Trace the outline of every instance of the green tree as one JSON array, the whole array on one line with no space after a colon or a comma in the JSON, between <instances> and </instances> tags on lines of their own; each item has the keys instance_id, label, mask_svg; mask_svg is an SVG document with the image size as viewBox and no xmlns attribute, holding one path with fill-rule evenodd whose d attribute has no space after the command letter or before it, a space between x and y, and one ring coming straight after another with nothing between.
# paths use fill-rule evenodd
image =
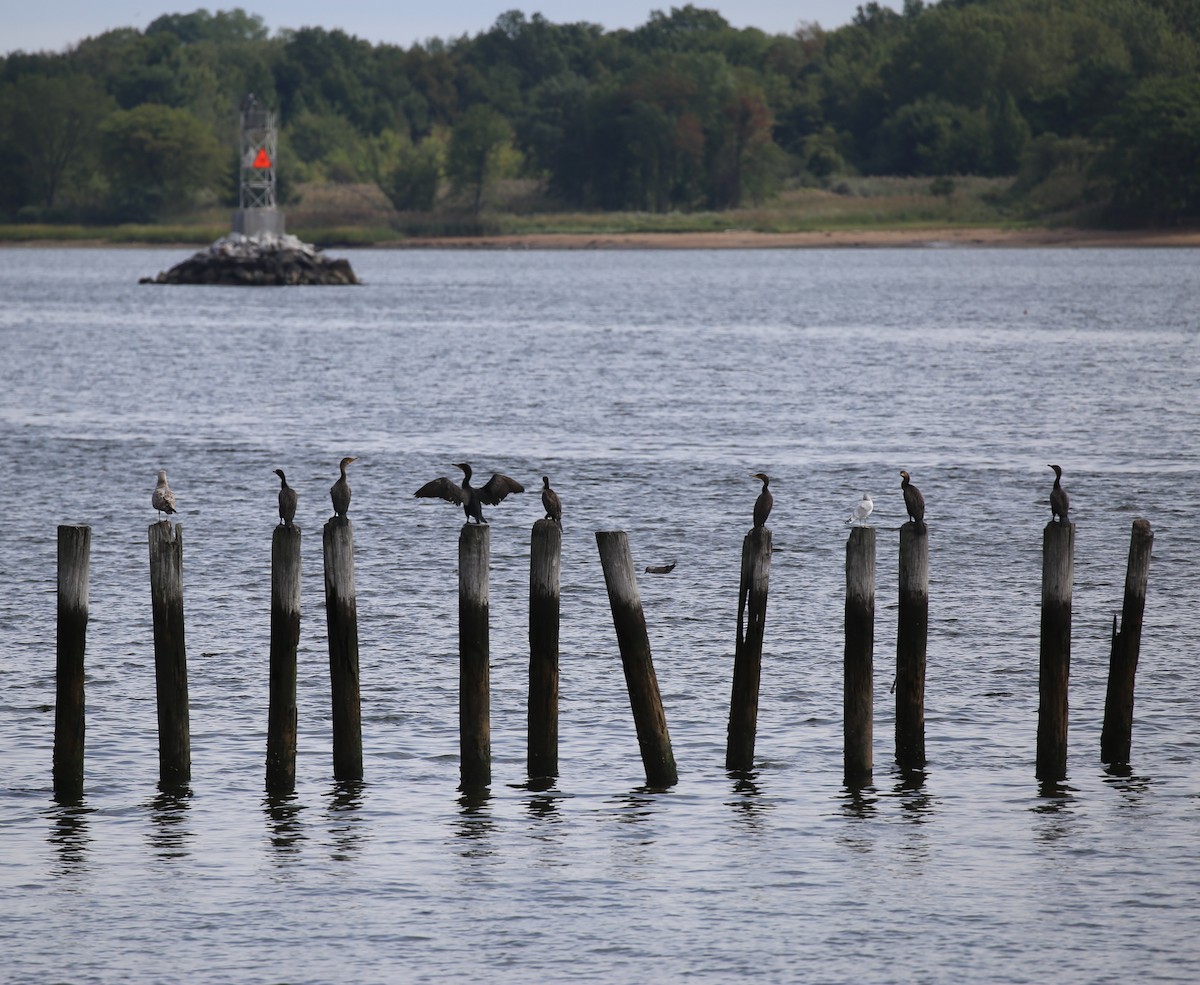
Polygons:
<instances>
[{"instance_id":1,"label":"green tree","mask_svg":"<svg viewBox=\"0 0 1200 985\"><path fill-rule=\"evenodd\" d=\"M446 170L456 192L466 195L474 215L481 211L486 190L499 176L504 150L512 145L513 130L507 119L489 106L477 104L467 110L453 129L447 155Z\"/></svg>"},{"instance_id":2,"label":"green tree","mask_svg":"<svg viewBox=\"0 0 1200 985\"><path fill-rule=\"evenodd\" d=\"M1102 158L1099 167L1114 183L1113 204L1127 220L1178 221L1200 215L1200 79L1192 76L1185 78L1154 78L1146 80L1125 98L1104 128L1111 147Z\"/></svg>"},{"instance_id":3,"label":"green tree","mask_svg":"<svg viewBox=\"0 0 1200 985\"><path fill-rule=\"evenodd\" d=\"M221 180L225 155L210 131L188 111L155 104L143 104L131 110L118 111L109 116L100 127L101 153L114 190L114 203L121 218L145 220L189 206L198 192L216 187Z\"/></svg>"},{"instance_id":4,"label":"green tree","mask_svg":"<svg viewBox=\"0 0 1200 985\"><path fill-rule=\"evenodd\" d=\"M97 126L112 107L112 101L87 78L80 75L49 77L29 75L0 90L0 141L7 145L22 174L19 180L37 196L38 204L48 209L56 205L65 181L88 158Z\"/></svg>"}]
</instances>

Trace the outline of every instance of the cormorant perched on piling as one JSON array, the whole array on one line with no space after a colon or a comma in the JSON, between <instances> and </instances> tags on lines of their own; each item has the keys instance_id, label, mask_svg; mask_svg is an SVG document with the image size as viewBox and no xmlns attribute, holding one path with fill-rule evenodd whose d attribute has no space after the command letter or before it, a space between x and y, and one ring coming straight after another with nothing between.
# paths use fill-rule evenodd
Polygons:
<instances>
[{"instance_id":1,"label":"cormorant perched on piling","mask_svg":"<svg viewBox=\"0 0 1200 985\"><path fill-rule=\"evenodd\" d=\"M286 527L291 528L297 507L298 497L297 491L287 484L285 474L282 469L274 469L274 474L278 475L281 481L281 485L278 495L278 501L279 517Z\"/></svg>"},{"instance_id":2,"label":"cormorant perched on piling","mask_svg":"<svg viewBox=\"0 0 1200 985\"><path fill-rule=\"evenodd\" d=\"M175 514L177 511L175 497L167 482L167 474L164 469L157 472L157 483L151 499L152 506L160 513Z\"/></svg>"},{"instance_id":3,"label":"cormorant perched on piling","mask_svg":"<svg viewBox=\"0 0 1200 985\"><path fill-rule=\"evenodd\" d=\"M758 529L764 527L773 506L773 497L768 488L770 479L766 473L755 473L752 477L762 481L762 489L755 502L753 513L753 528Z\"/></svg>"},{"instance_id":4,"label":"cormorant perched on piling","mask_svg":"<svg viewBox=\"0 0 1200 985\"><path fill-rule=\"evenodd\" d=\"M910 474L902 469L899 474L902 478L901 486L907 514L912 521L916 523L918 527L924 528L925 502L920 490L910 482Z\"/></svg>"},{"instance_id":5,"label":"cormorant perched on piling","mask_svg":"<svg viewBox=\"0 0 1200 985\"><path fill-rule=\"evenodd\" d=\"M330 489L330 493L335 514L339 517L345 518L351 502L351 489L347 481L346 470L349 465L358 459L355 457L344 457L340 463L340 476Z\"/></svg>"},{"instance_id":6,"label":"cormorant perched on piling","mask_svg":"<svg viewBox=\"0 0 1200 985\"><path fill-rule=\"evenodd\" d=\"M550 488L548 476L543 476L543 489L541 495L543 506L546 512L546 519L552 519L561 526L562 507L561 502L556 492Z\"/></svg>"},{"instance_id":7,"label":"cormorant perched on piling","mask_svg":"<svg viewBox=\"0 0 1200 985\"><path fill-rule=\"evenodd\" d=\"M462 470L464 474L461 486L444 477L440 477L425 484L413 494L417 498L440 498L455 504L462 505L469 522L473 518L479 523L487 523L482 514L482 504L495 505L501 502L508 494L524 492L524 488L518 481L496 472L482 487L476 488L470 485L472 470L470 465L466 462L453 464L455 468Z\"/></svg>"},{"instance_id":8,"label":"cormorant perched on piling","mask_svg":"<svg viewBox=\"0 0 1200 985\"><path fill-rule=\"evenodd\" d=\"M1052 519L1057 519L1059 523L1068 523L1069 498L1067 493L1061 484L1062 471L1059 465L1048 465L1054 472L1056 477L1050 495L1049 500L1052 512Z\"/></svg>"}]
</instances>

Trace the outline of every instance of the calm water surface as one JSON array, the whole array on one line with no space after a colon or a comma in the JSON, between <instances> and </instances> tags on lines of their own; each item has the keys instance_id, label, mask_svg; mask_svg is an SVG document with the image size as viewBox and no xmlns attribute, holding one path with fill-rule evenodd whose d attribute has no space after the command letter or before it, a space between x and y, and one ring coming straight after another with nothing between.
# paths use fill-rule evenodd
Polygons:
<instances>
[{"instance_id":1,"label":"calm water surface","mask_svg":"<svg viewBox=\"0 0 1200 985\"><path fill-rule=\"evenodd\" d=\"M0 502L0 945L6 982L541 981L1079 982L1200 980L1200 696L1194 682L1200 647L1200 268L1195 251L354 252L362 289L220 289L136 285L185 256L176 250L0 250ZM535 493L490 509L493 785L486 799L463 800L458 784L456 556L461 512L410 492L462 459L535 485L548 473L565 503L560 780L547 792L524 786L529 527L541 514ZM157 469L169 469L183 524L194 783L186 798L159 793L146 538ZM352 468L366 782L351 788L333 783L319 531L340 457L361 456ZM1048 519L1049 461L1063 465L1077 527L1068 783L1040 791L1034 775L1042 527ZM277 466L299 490L304 559L297 792L281 801L264 797L269 577ZM924 490L932 543L926 773L905 777L891 766L899 468ZM637 565L679 562L671 576L640 576L654 656L681 777L670 793L646 791L593 533L627 529ZM874 786L855 793L841 784L841 695L845 517L864 491L874 494L879 542ZM52 802L56 525L92 525L86 800L75 807ZM750 783L723 772L740 551L761 469L772 474L776 508L756 769ZM1106 774L1098 755L1111 622L1120 604L1131 521L1150 519L1156 537L1138 684L1132 775Z\"/></svg>"}]
</instances>

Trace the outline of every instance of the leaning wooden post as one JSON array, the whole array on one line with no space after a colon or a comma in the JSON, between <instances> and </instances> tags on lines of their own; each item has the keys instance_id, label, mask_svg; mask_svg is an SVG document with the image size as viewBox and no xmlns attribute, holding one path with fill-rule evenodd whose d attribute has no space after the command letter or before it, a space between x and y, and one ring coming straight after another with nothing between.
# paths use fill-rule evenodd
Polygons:
<instances>
[{"instance_id":1,"label":"leaning wooden post","mask_svg":"<svg viewBox=\"0 0 1200 985\"><path fill-rule=\"evenodd\" d=\"M667 787L677 783L678 777L658 685L652 661L646 625L627 537L624 531L596 531L596 538L609 598L648 786Z\"/></svg>"},{"instance_id":2,"label":"leaning wooden post","mask_svg":"<svg viewBox=\"0 0 1200 985\"><path fill-rule=\"evenodd\" d=\"M55 735L53 754L53 783L55 799L77 801L83 794L85 736L85 717L84 662L89 599L89 575L91 527L60 525L58 529L57 646Z\"/></svg>"},{"instance_id":3,"label":"leaning wooden post","mask_svg":"<svg viewBox=\"0 0 1200 985\"><path fill-rule=\"evenodd\" d=\"M333 516L323 527L324 572L332 703L333 749L334 779L339 780L361 780L363 775L358 643L352 524L348 517Z\"/></svg>"},{"instance_id":4,"label":"leaning wooden post","mask_svg":"<svg viewBox=\"0 0 1200 985\"><path fill-rule=\"evenodd\" d=\"M272 539L268 730L266 760L266 789L273 793L288 793L294 790L297 741L297 653L300 631L301 568L301 529L295 526L276 525Z\"/></svg>"},{"instance_id":5,"label":"leaning wooden post","mask_svg":"<svg viewBox=\"0 0 1200 985\"><path fill-rule=\"evenodd\" d=\"M739 591L738 621L730 712L727 739L726 771L748 772L753 769L762 654L772 546L771 530L760 526L747 533L743 542ZM745 620L748 601L749 621Z\"/></svg>"},{"instance_id":6,"label":"leaning wooden post","mask_svg":"<svg viewBox=\"0 0 1200 985\"><path fill-rule=\"evenodd\" d=\"M529 638L530 646L527 753L527 771L531 778L558 776L558 730L560 583L562 529L559 523L549 519L535 521L531 537Z\"/></svg>"},{"instance_id":7,"label":"leaning wooden post","mask_svg":"<svg viewBox=\"0 0 1200 985\"><path fill-rule=\"evenodd\" d=\"M1119 633L1114 619L1104 719L1101 741L1101 759L1106 764L1128 764L1130 759L1135 677L1140 651L1141 634L1153 538L1151 527L1147 520L1139 518L1133 522Z\"/></svg>"},{"instance_id":8,"label":"leaning wooden post","mask_svg":"<svg viewBox=\"0 0 1200 985\"><path fill-rule=\"evenodd\" d=\"M190 730L182 581L182 525L163 520L148 526L159 737L160 785L181 786L190 783Z\"/></svg>"},{"instance_id":9,"label":"leaning wooden post","mask_svg":"<svg viewBox=\"0 0 1200 985\"><path fill-rule=\"evenodd\" d=\"M928 531L924 522L919 523L909 520L900 528L899 583L899 604L897 646L895 743L897 764L903 769L921 769L926 763L924 721L924 702L928 625L928 589L929 567Z\"/></svg>"},{"instance_id":10,"label":"leaning wooden post","mask_svg":"<svg viewBox=\"0 0 1200 985\"><path fill-rule=\"evenodd\" d=\"M491 782L490 705L489 567L490 557L490 529L487 525L466 523L461 529L459 543L459 624L460 680L459 692L461 789L487 787Z\"/></svg>"},{"instance_id":11,"label":"leaning wooden post","mask_svg":"<svg viewBox=\"0 0 1200 985\"><path fill-rule=\"evenodd\" d=\"M1040 633L1039 698L1036 767L1036 777L1043 781L1055 782L1067 778L1068 688L1071 642L1074 524L1051 521L1045 526L1043 546L1042 604Z\"/></svg>"},{"instance_id":12,"label":"leaning wooden post","mask_svg":"<svg viewBox=\"0 0 1200 985\"><path fill-rule=\"evenodd\" d=\"M873 769L873 657L876 563L876 532L873 527L857 526L851 530L846 547L846 581L844 671L844 772L846 785L859 785L870 779Z\"/></svg>"}]
</instances>

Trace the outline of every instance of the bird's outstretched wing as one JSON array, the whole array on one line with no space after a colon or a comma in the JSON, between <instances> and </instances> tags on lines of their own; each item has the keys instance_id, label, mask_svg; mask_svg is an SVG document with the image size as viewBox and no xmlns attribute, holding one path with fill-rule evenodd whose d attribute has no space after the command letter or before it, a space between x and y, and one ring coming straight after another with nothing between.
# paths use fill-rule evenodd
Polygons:
<instances>
[{"instance_id":1,"label":"bird's outstretched wing","mask_svg":"<svg viewBox=\"0 0 1200 985\"><path fill-rule=\"evenodd\" d=\"M463 502L462 490L460 486L445 477L440 477L425 484L414 493L414 497L427 498L439 498L461 506Z\"/></svg>"},{"instance_id":2,"label":"bird's outstretched wing","mask_svg":"<svg viewBox=\"0 0 1200 985\"><path fill-rule=\"evenodd\" d=\"M518 481L496 472L478 491L481 501L488 505L495 505L501 502L508 494L524 492L524 488Z\"/></svg>"}]
</instances>

